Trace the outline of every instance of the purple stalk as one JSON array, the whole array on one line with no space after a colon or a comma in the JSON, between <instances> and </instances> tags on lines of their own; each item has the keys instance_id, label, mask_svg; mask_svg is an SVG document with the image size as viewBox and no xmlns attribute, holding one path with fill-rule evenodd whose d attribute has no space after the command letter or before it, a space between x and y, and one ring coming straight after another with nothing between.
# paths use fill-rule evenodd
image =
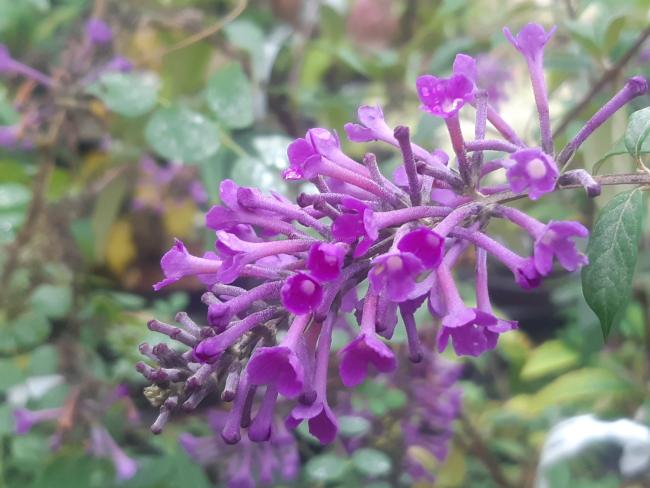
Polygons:
<instances>
[{"instance_id":1,"label":"purple stalk","mask_svg":"<svg viewBox=\"0 0 650 488\"><path fill-rule=\"evenodd\" d=\"M624 87L591 117L576 135L561 151L557 159L558 166L562 167L568 163L582 143L599 127L605 122L617 111L623 106L636 97L645 94L648 90L648 82L643 76L636 76L629 79L626 83Z\"/></svg>"},{"instance_id":2,"label":"purple stalk","mask_svg":"<svg viewBox=\"0 0 650 488\"><path fill-rule=\"evenodd\" d=\"M542 148L545 153L552 156L554 152L551 127L550 126L550 118L547 89L544 73L542 57L537 57L533 60L526 56L527 61L529 66L529 70L533 92L538 112L540 129L541 141Z\"/></svg>"},{"instance_id":3,"label":"purple stalk","mask_svg":"<svg viewBox=\"0 0 650 488\"><path fill-rule=\"evenodd\" d=\"M517 151L519 148L515 145L506 141L496 140L474 140L466 143L465 146L468 152L479 152L488 150L504 152L511 153Z\"/></svg>"},{"instance_id":4,"label":"purple stalk","mask_svg":"<svg viewBox=\"0 0 650 488\"><path fill-rule=\"evenodd\" d=\"M525 145L517 135L513 128L509 125L493 107L488 104L488 109L487 116L488 120L499 133L509 141L514 144L520 147L524 147Z\"/></svg>"},{"instance_id":5,"label":"purple stalk","mask_svg":"<svg viewBox=\"0 0 650 488\"><path fill-rule=\"evenodd\" d=\"M421 204L421 183L418 176L414 157L410 140L410 135L408 127L402 126L397 126L394 131L394 136L398 141L403 157L406 175L407 175L409 186L409 195L412 206L417 206Z\"/></svg>"},{"instance_id":6,"label":"purple stalk","mask_svg":"<svg viewBox=\"0 0 650 488\"><path fill-rule=\"evenodd\" d=\"M601 186L593 177L593 176L583 169L579 169L575 170L569 171L559 177L558 182L559 186L577 184L582 185L590 199L600 195L601 191Z\"/></svg>"},{"instance_id":7,"label":"purple stalk","mask_svg":"<svg viewBox=\"0 0 650 488\"><path fill-rule=\"evenodd\" d=\"M475 142L482 141L485 139L486 131L487 118L488 96L486 90L479 90L475 93L476 109L475 132ZM484 160L483 151L477 151L472 156L472 177L471 186L475 187L479 180L480 170ZM469 152L469 143L465 143L465 147Z\"/></svg>"},{"instance_id":8,"label":"purple stalk","mask_svg":"<svg viewBox=\"0 0 650 488\"><path fill-rule=\"evenodd\" d=\"M445 121L449 134L453 149L457 157L458 162L459 172L465 184L469 185L471 181L471 170L465 149L465 144L459 120L458 113L445 119Z\"/></svg>"}]
</instances>

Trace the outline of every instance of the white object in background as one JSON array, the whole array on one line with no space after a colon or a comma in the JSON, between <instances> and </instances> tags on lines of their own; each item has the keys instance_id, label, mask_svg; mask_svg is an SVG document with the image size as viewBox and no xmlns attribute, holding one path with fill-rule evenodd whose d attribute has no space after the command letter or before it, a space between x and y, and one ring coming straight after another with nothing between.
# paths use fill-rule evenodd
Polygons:
<instances>
[{"instance_id":1,"label":"white object in background","mask_svg":"<svg viewBox=\"0 0 650 488\"><path fill-rule=\"evenodd\" d=\"M8 390L8 403L14 407L24 407L29 399L36 399L40 398L53 388L63 383L64 379L62 375L43 375L41 376L32 376L26 379L24 383L19 384L12 387Z\"/></svg>"},{"instance_id":2,"label":"white object in background","mask_svg":"<svg viewBox=\"0 0 650 488\"><path fill-rule=\"evenodd\" d=\"M605 442L614 442L620 445L623 451L618 465L622 474L626 478L635 476L650 468L650 428L633 421L625 419L610 422L598 420L592 415L582 415L562 421L551 430L542 450L536 483L536 488L551 488L546 476L549 468L556 463L574 456L593 444Z\"/></svg>"}]
</instances>

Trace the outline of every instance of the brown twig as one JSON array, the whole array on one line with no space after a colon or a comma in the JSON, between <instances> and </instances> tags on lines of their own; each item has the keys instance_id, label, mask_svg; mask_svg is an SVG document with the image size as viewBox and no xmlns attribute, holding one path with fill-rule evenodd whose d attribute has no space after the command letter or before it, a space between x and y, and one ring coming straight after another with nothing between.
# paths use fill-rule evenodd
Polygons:
<instances>
[{"instance_id":1,"label":"brown twig","mask_svg":"<svg viewBox=\"0 0 650 488\"><path fill-rule=\"evenodd\" d=\"M616 78L619 73L630 60L639 50L650 35L650 27L647 27L639 36L635 42L613 66L604 72L600 78L591 88L581 101L576 104L563 118L556 127L553 133L554 139L564 132L568 126L588 105L591 101L600 91L605 85Z\"/></svg>"},{"instance_id":2,"label":"brown twig","mask_svg":"<svg viewBox=\"0 0 650 488\"><path fill-rule=\"evenodd\" d=\"M233 21L243 13L248 4L248 0L240 0L233 10L224 17L211 26L203 30L184 39L171 47L160 50L145 58L141 63L145 63L152 60L158 60L167 55L173 52L184 49L217 33L228 24Z\"/></svg>"},{"instance_id":3,"label":"brown twig","mask_svg":"<svg viewBox=\"0 0 650 488\"><path fill-rule=\"evenodd\" d=\"M54 120L40 146L43 156L43 161L40 165L34 179L32 187L32 198L27 211L25 222L19 231L14 242L7 247L7 256L0 280L0 290L7 290L12 276L17 267L21 249L29 243L40 219L46 204L46 194L55 165L55 158L50 152L56 141L66 115L63 111L54 116ZM5 292L0 299L0 305L4 305L9 296Z\"/></svg>"},{"instance_id":4,"label":"brown twig","mask_svg":"<svg viewBox=\"0 0 650 488\"><path fill-rule=\"evenodd\" d=\"M464 412L459 417L462 426L469 439L469 444L465 442L461 441L462 447L467 451L474 455L485 467L496 484L502 488L514 488L514 485L510 482L502 471L499 462L490 451L481 435L471 422Z\"/></svg>"}]
</instances>

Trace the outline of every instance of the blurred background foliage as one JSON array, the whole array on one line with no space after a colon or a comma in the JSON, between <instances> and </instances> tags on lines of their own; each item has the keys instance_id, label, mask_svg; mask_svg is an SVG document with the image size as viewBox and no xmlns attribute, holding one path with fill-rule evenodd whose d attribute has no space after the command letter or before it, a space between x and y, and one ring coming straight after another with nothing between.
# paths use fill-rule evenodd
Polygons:
<instances>
[{"instance_id":1,"label":"blurred background foliage","mask_svg":"<svg viewBox=\"0 0 650 488\"><path fill-rule=\"evenodd\" d=\"M520 131L531 133L535 114L524 65L500 33L505 24L514 29L531 20L559 27L546 56L555 130L564 141L634 73L650 75L650 45L647 41L650 5L647 0L548 1L516 0L321 0L225 1L213 0L0 0L0 39L16 58L53 76L71 80L69 95L49 100L47 92L14 76L0 80L0 126L20 123L19 106L50 107L34 151L0 151L0 457L0 487L199 487L223 484L223 466L199 467L180 448L176 438L182 432L207 433L207 425L200 414L177 419L157 438L147 430L154 413L140 392L145 384L132 367L140 359L137 346L151 337L144 323L152 317L169 321L179 309L202 314L199 284L184 283L155 298L150 286L161 277L157 261L176 236L196 251L213 244L201 228L202 212L218 200L218 183L227 176L240 184L295 195L300 189L280 180L287 144L313 126L341 129L362 103L380 103L390 123L411 125L418 144L449 149L439 121L418 111L413 82L420 73L448 74L456 52L485 55L503 115ZM457 423L445 464L425 450L410 453L446 487L532 486L541 447L549 428L562 418L587 411L609 419L625 417L650 425L650 234L645 233L633 298L619 326L604 345L597 319L584 303L577 274L553 279L534 295L518 291L494 269L493 298L505 314L521 322L521 330L504 335L496 352L465 361L462 379L464 414ZM377 378L352 394L341 427L344 441L322 449L300 428L298 432L302 469L293 486L412 486L402 470L404 447L395 431L407 397L403 391ZM92 16L103 18L114 30L114 51L134 63L133 71L103 73L88 83L76 83L78 57L85 20ZM112 463L88 455L87 434L74 406L85 400L96 400L95 417L140 465L135 477L116 483ZM600 129L575 159L573 166L625 172L635 167L620 145L628 114L622 112ZM622 486L615 460L602 461L597 452L557 467L552 487L617 487ZM613 194L608 188L603 198L589 202L580 192L567 192L537 202L531 210L539 218L571 218L590 224L598 207ZM23 406L35 409L62 406L69 417L37 427L24 436L14 435L13 409ZM127 402L101 405L117 384L128 390ZM577 113L573 110L604 77L606 83ZM398 163L394 153L377 153L386 171ZM526 245L504 227L498 231L514 247ZM358 159L367 148L343 142L350 154ZM50 448L52 433L65 440L57 451Z\"/></svg>"}]
</instances>

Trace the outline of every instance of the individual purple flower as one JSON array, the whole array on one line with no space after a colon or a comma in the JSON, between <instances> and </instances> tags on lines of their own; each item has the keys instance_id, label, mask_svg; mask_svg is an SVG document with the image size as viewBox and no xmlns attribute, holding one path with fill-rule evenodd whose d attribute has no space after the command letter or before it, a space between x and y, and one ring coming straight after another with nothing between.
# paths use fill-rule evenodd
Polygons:
<instances>
[{"instance_id":1,"label":"individual purple flower","mask_svg":"<svg viewBox=\"0 0 650 488\"><path fill-rule=\"evenodd\" d=\"M346 387L353 387L362 383L367 376L369 364L372 364L379 372L388 373L394 370L396 366L396 359L391 349L376 336L375 325L378 297L370 292L365 298L361 324L361 330L359 335L339 352L341 358L339 369L341 379Z\"/></svg>"},{"instance_id":2,"label":"individual purple flower","mask_svg":"<svg viewBox=\"0 0 650 488\"><path fill-rule=\"evenodd\" d=\"M394 139L393 132L385 121L383 111L379 105L375 106L361 105L358 110L358 119L361 124L347 123L344 128L349 140L353 142L365 142L383 139L390 140Z\"/></svg>"},{"instance_id":3,"label":"individual purple flower","mask_svg":"<svg viewBox=\"0 0 650 488\"><path fill-rule=\"evenodd\" d=\"M329 444L334 441L338 432L338 421L326 400L319 397L314 403L307 405L300 403L293 408L286 422L287 428L295 428L304 420L308 420L309 432L324 445Z\"/></svg>"},{"instance_id":4,"label":"individual purple flower","mask_svg":"<svg viewBox=\"0 0 650 488\"><path fill-rule=\"evenodd\" d=\"M496 106L500 100L505 98L504 86L511 78L510 71L503 67L503 63L496 59L490 55L482 55L475 58L465 54L461 53L456 55L453 65L453 73L464 75L474 83L476 87L487 91L488 99L491 104Z\"/></svg>"},{"instance_id":5,"label":"individual purple flower","mask_svg":"<svg viewBox=\"0 0 650 488\"><path fill-rule=\"evenodd\" d=\"M13 59L9 50L4 44L0 44L0 73L10 73L13 68Z\"/></svg>"},{"instance_id":6,"label":"individual purple flower","mask_svg":"<svg viewBox=\"0 0 650 488\"><path fill-rule=\"evenodd\" d=\"M299 138L295 140L288 146L287 153L290 167L283 172L283 178L290 180L303 179L310 179L316 176L319 168L319 163L321 160L321 155L314 146L310 132L308 132L305 138ZM338 139L330 139L329 145L338 143ZM320 131L324 129L316 129Z\"/></svg>"},{"instance_id":7,"label":"individual purple flower","mask_svg":"<svg viewBox=\"0 0 650 488\"><path fill-rule=\"evenodd\" d=\"M337 243L333 244L325 243L315 243L310 249L307 261L307 266L312 276L322 282L331 281L337 278L340 274L344 259L348 251L348 246L343 243Z\"/></svg>"},{"instance_id":8,"label":"individual purple flower","mask_svg":"<svg viewBox=\"0 0 650 488\"><path fill-rule=\"evenodd\" d=\"M527 62L533 91L538 112L541 138L541 145L544 152L550 155L554 153L549 110L547 87L544 75L543 63L544 47L555 31L555 26L547 33L541 25L534 23L529 23L514 37L507 27L503 28L504 35L523 56Z\"/></svg>"},{"instance_id":9,"label":"individual purple flower","mask_svg":"<svg viewBox=\"0 0 650 488\"><path fill-rule=\"evenodd\" d=\"M445 239L429 228L422 226L406 234L398 241L397 248L401 251L407 253L411 253L417 257L425 267L430 269L438 266L441 262L444 250L444 243Z\"/></svg>"},{"instance_id":10,"label":"individual purple flower","mask_svg":"<svg viewBox=\"0 0 650 488\"><path fill-rule=\"evenodd\" d=\"M0 126L0 146L10 150L22 149L27 150L33 148L33 142L22 135L23 129L20 124Z\"/></svg>"},{"instance_id":11,"label":"individual purple flower","mask_svg":"<svg viewBox=\"0 0 650 488\"><path fill-rule=\"evenodd\" d=\"M51 87L54 83L50 77L32 67L13 59L8 49L4 44L0 44L0 74L17 74L38 82L47 87Z\"/></svg>"},{"instance_id":12,"label":"individual purple flower","mask_svg":"<svg viewBox=\"0 0 650 488\"><path fill-rule=\"evenodd\" d=\"M201 275L210 275L218 272L222 264L220 260L200 258L189 253L182 241L176 239L173 247L161 258L161 267L165 276L165 279L153 285L154 290L158 290L188 276Z\"/></svg>"},{"instance_id":13,"label":"individual purple flower","mask_svg":"<svg viewBox=\"0 0 650 488\"><path fill-rule=\"evenodd\" d=\"M109 457L113 463L116 473L116 477L118 481L125 481L132 478L136 473L138 469L138 463L130 457L119 447L106 429L98 425L94 425L91 429L91 452L98 457Z\"/></svg>"},{"instance_id":14,"label":"individual purple flower","mask_svg":"<svg viewBox=\"0 0 650 488\"><path fill-rule=\"evenodd\" d=\"M528 188L528 194L531 200L536 200L543 195L554 190L559 173L556 163L552 158L540 150L535 148L527 148L515 152L509 155L509 158L504 160L502 164L506 169L506 175L510 186L513 192L520 193Z\"/></svg>"},{"instance_id":15,"label":"individual purple flower","mask_svg":"<svg viewBox=\"0 0 650 488\"><path fill-rule=\"evenodd\" d=\"M311 405L300 403L293 408L285 423L290 428L295 428L303 421L307 419L310 433L316 437L323 444L329 444L335 439L338 432L338 422L327 401L327 376L331 342L331 338L334 321L330 316L326 321L320 334L316 354L316 365L314 373L314 388L316 392L316 398Z\"/></svg>"},{"instance_id":16,"label":"individual purple flower","mask_svg":"<svg viewBox=\"0 0 650 488\"><path fill-rule=\"evenodd\" d=\"M97 45L101 45L109 43L113 37L112 29L102 20L98 18L91 18L86 22L85 31L87 37L90 42Z\"/></svg>"},{"instance_id":17,"label":"individual purple flower","mask_svg":"<svg viewBox=\"0 0 650 488\"><path fill-rule=\"evenodd\" d=\"M350 197L346 197L341 202L346 211L336 218L332 225L332 234L334 238L341 242L351 244L361 238L355 249L353 257L357 257L364 254L377 237L370 236L366 224L367 220L366 216L372 214L372 208L360 200Z\"/></svg>"},{"instance_id":18,"label":"individual purple flower","mask_svg":"<svg viewBox=\"0 0 650 488\"><path fill-rule=\"evenodd\" d=\"M250 381L252 385L272 384L276 386L278 392L288 398L294 398L302 393L305 380L306 348L302 334L312 317L308 315L300 315L295 318L285 338L280 345L272 347L262 347L257 349L248 364L246 370Z\"/></svg>"},{"instance_id":19,"label":"individual purple flower","mask_svg":"<svg viewBox=\"0 0 650 488\"><path fill-rule=\"evenodd\" d=\"M372 267L368 275L369 281L373 291L377 295L385 296L390 300L396 302L403 302L409 298L409 294L415 286L415 280L424 269L422 262L416 255L409 252L390 252L376 257L372 262Z\"/></svg>"},{"instance_id":20,"label":"individual purple flower","mask_svg":"<svg viewBox=\"0 0 650 488\"><path fill-rule=\"evenodd\" d=\"M442 264L437 271L437 286L444 298L445 314L442 320L442 327L438 336L438 349L441 353L446 347L450 337L456 354L463 355L478 356L487 350L491 350L496 346L499 333L505 332L514 328L513 323L497 319L489 310L478 308L472 308L465 306L460 296L451 274L446 265Z\"/></svg>"},{"instance_id":21,"label":"individual purple flower","mask_svg":"<svg viewBox=\"0 0 650 488\"><path fill-rule=\"evenodd\" d=\"M23 435L29 432L35 424L56 420L61 416L63 409L61 408L55 408L39 410L30 410L23 408L18 408L13 411L13 413L15 424L15 433L18 435Z\"/></svg>"},{"instance_id":22,"label":"individual purple flower","mask_svg":"<svg viewBox=\"0 0 650 488\"><path fill-rule=\"evenodd\" d=\"M106 64L103 69L103 71L114 71L126 73L132 71L135 65L127 58L119 55L114 57L109 61Z\"/></svg>"},{"instance_id":23,"label":"individual purple flower","mask_svg":"<svg viewBox=\"0 0 650 488\"><path fill-rule=\"evenodd\" d=\"M550 221L539 234L535 242L533 259L536 269L543 275L547 275L551 272L552 268L553 257L555 256L562 267L571 272L576 270L583 266L588 264L588 258L577 250L575 244L571 238L575 237L584 238L588 237L589 231L581 224L577 222L565 221Z\"/></svg>"},{"instance_id":24,"label":"individual purple flower","mask_svg":"<svg viewBox=\"0 0 650 488\"><path fill-rule=\"evenodd\" d=\"M422 103L421 109L434 115L446 119L456 115L461 108L467 103L471 102L473 98L474 88L473 82L465 76L460 74L456 74L448 78L438 78L432 75L425 75L421 76L417 79L416 86L419 98Z\"/></svg>"},{"instance_id":25,"label":"individual purple flower","mask_svg":"<svg viewBox=\"0 0 650 488\"><path fill-rule=\"evenodd\" d=\"M476 57L477 74L476 85L487 91L489 101L493 106L498 108L501 102L505 101L508 97L508 86L512 79L512 73L508 66L500 59L491 54L483 54Z\"/></svg>"},{"instance_id":26,"label":"individual purple flower","mask_svg":"<svg viewBox=\"0 0 650 488\"><path fill-rule=\"evenodd\" d=\"M572 237L585 238L589 235L588 231L580 222L570 221L550 221L545 224L517 209L504 206L500 206L496 213L508 219L528 232L535 241L532 262L537 272L544 277L551 273L554 255L567 271L574 271L587 264L588 260L586 256L578 251Z\"/></svg>"},{"instance_id":27,"label":"individual purple flower","mask_svg":"<svg viewBox=\"0 0 650 488\"><path fill-rule=\"evenodd\" d=\"M504 27L503 32L508 41L530 62L537 63L541 62L543 59L544 48L556 30L556 26L553 26L547 33L541 24L533 23L527 23L516 36L513 36L508 27Z\"/></svg>"},{"instance_id":28,"label":"individual purple flower","mask_svg":"<svg viewBox=\"0 0 650 488\"><path fill-rule=\"evenodd\" d=\"M307 314L316 310L323 300L323 290L321 285L313 278L307 274L303 273L296 273L287 279L281 290L281 296L282 302L286 309L295 314L300 315Z\"/></svg>"}]
</instances>

